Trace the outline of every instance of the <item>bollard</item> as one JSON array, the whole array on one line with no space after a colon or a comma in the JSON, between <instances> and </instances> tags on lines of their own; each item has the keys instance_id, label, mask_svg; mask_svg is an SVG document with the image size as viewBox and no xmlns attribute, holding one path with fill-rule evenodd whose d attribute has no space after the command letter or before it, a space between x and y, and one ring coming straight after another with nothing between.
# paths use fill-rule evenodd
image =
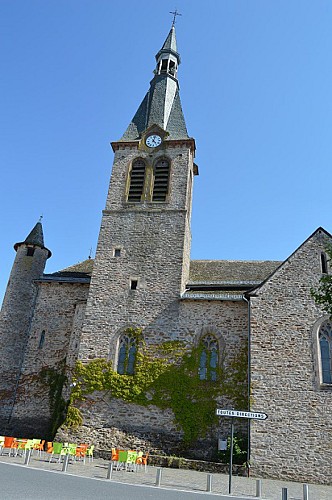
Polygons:
<instances>
[{"instance_id":1,"label":"bollard","mask_svg":"<svg viewBox=\"0 0 332 500\"><path fill-rule=\"evenodd\" d=\"M256 481L256 498L261 498L262 496L262 480L258 479Z\"/></svg>"},{"instance_id":2,"label":"bollard","mask_svg":"<svg viewBox=\"0 0 332 500\"><path fill-rule=\"evenodd\" d=\"M284 488L283 486L282 491L282 500L287 500L288 497L287 488Z\"/></svg>"},{"instance_id":3,"label":"bollard","mask_svg":"<svg viewBox=\"0 0 332 500\"><path fill-rule=\"evenodd\" d=\"M155 484L156 486L160 486L161 482L162 472L162 468L160 467L158 467L156 473L156 482Z\"/></svg>"},{"instance_id":4,"label":"bollard","mask_svg":"<svg viewBox=\"0 0 332 500\"><path fill-rule=\"evenodd\" d=\"M29 465L29 463L32 451L33 450L29 449L27 450L26 451L24 465Z\"/></svg>"},{"instance_id":5,"label":"bollard","mask_svg":"<svg viewBox=\"0 0 332 500\"><path fill-rule=\"evenodd\" d=\"M113 462L110 462L109 466L108 467L107 475L107 479L110 479L108 480L112 479L113 466Z\"/></svg>"},{"instance_id":6,"label":"bollard","mask_svg":"<svg viewBox=\"0 0 332 500\"><path fill-rule=\"evenodd\" d=\"M64 458L63 466L62 468L62 472L67 472L68 465L69 461L69 455L65 455Z\"/></svg>"},{"instance_id":7,"label":"bollard","mask_svg":"<svg viewBox=\"0 0 332 500\"><path fill-rule=\"evenodd\" d=\"M309 500L309 485L307 484L303 484L303 500Z\"/></svg>"},{"instance_id":8,"label":"bollard","mask_svg":"<svg viewBox=\"0 0 332 500\"><path fill-rule=\"evenodd\" d=\"M207 484L206 491L208 492L212 492L212 474L209 474L208 472L207 477Z\"/></svg>"}]
</instances>

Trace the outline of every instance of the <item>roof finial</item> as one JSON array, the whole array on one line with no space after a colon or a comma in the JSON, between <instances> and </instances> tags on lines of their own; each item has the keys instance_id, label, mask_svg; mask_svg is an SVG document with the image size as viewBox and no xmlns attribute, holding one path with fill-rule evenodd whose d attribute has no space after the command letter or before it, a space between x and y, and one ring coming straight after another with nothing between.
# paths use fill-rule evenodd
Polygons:
<instances>
[{"instance_id":1,"label":"roof finial","mask_svg":"<svg viewBox=\"0 0 332 500\"><path fill-rule=\"evenodd\" d=\"M176 22L176 16L182 16L182 14L178 13L177 9L176 7L174 12L168 12L173 15L172 27L174 27Z\"/></svg>"},{"instance_id":2,"label":"roof finial","mask_svg":"<svg viewBox=\"0 0 332 500\"><path fill-rule=\"evenodd\" d=\"M92 252L93 250L91 246L89 253L88 259L90 260L92 257Z\"/></svg>"},{"instance_id":3,"label":"roof finial","mask_svg":"<svg viewBox=\"0 0 332 500\"><path fill-rule=\"evenodd\" d=\"M41 223L43 218L43 215L40 215L39 220L38 222Z\"/></svg>"}]
</instances>

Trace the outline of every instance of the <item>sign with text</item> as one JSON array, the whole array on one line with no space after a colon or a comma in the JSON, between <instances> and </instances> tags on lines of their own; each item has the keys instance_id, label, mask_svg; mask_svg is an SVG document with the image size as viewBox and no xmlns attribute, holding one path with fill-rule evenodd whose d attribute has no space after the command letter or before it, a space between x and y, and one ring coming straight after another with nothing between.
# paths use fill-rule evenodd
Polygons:
<instances>
[{"instance_id":1,"label":"sign with text","mask_svg":"<svg viewBox=\"0 0 332 500\"><path fill-rule=\"evenodd\" d=\"M263 420L267 419L267 415L265 413L259 412L242 411L223 409L216 409L216 416L233 417Z\"/></svg>"}]
</instances>

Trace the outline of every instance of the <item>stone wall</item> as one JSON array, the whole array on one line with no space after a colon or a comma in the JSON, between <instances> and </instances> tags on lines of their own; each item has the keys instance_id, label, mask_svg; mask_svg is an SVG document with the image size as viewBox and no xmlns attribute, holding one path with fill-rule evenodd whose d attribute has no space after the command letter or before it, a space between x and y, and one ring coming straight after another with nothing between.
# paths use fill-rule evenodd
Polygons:
<instances>
[{"instance_id":1,"label":"stone wall","mask_svg":"<svg viewBox=\"0 0 332 500\"><path fill-rule=\"evenodd\" d=\"M178 300L188 278L190 245L190 230L188 218L188 208L191 202L191 195L188 191L188 178L193 169L193 158L190 148L185 140L183 144L171 145L152 154L124 145L116 151L108 196L101 226L82 335L79 357L83 360L104 357L115 360L118 336L129 326L143 327L153 333L159 341L169 339L168 335L177 325ZM132 160L140 156L152 167L153 163L166 155L171 162L169 194L166 202L156 203L145 201L138 203L127 203L125 198L128 174ZM131 290L131 280L137 280L137 290ZM113 256L116 248L120 250L120 256ZM167 326L165 329L165 317L167 317Z\"/></svg>"},{"instance_id":2,"label":"stone wall","mask_svg":"<svg viewBox=\"0 0 332 500\"><path fill-rule=\"evenodd\" d=\"M22 243L18 246L16 255L8 283L0 315L0 352L1 366L0 389L0 433L7 432L8 424L13 408L15 392L22 363L35 303L37 296L37 288L34 281L42 275L48 255L48 249L36 247L32 256L27 255L28 245Z\"/></svg>"},{"instance_id":3,"label":"stone wall","mask_svg":"<svg viewBox=\"0 0 332 500\"><path fill-rule=\"evenodd\" d=\"M50 429L52 422L50 392L47 380L60 374L75 362L75 353L78 349L78 340L83 319L84 306L88 291L88 284L57 283L40 282L39 291L34 313L32 320L19 381L15 398L15 404L11 418L11 430L17 435L31 435L50 436ZM40 342L42 331L45 336L42 346ZM44 378L40 377L44 372Z\"/></svg>"},{"instance_id":4,"label":"stone wall","mask_svg":"<svg viewBox=\"0 0 332 500\"><path fill-rule=\"evenodd\" d=\"M182 440L183 434L176 421L171 409L164 410L152 405L147 407L130 404L114 398L107 392L92 394L78 406L83 416L83 426L78 429L61 429L58 438L93 442L98 449L107 449L118 446L139 446L156 453L177 454L181 453L191 457L206 459L216 456L218 438L226 439L230 434L230 419L220 419L217 425L213 425L206 436L190 446L184 451ZM182 300L171 311L168 307L159 318L161 335L152 330L150 325L143 331L145 342L153 344L168 339L184 341L190 348L197 345L201 336L209 332L215 335L219 342L220 362L225 372L228 373L232 364L242 349L246 348L248 327L247 314L247 306L246 302L206 301ZM216 401L216 407L232 408L234 403L230 398L221 394ZM234 392L247 394L247 381L234 388ZM236 422L236 432L243 434L247 431L245 422ZM187 405L185 399L182 404Z\"/></svg>"},{"instance_id":5,"label":"stone wall","mask_svg":"<svg viewBox=\"0 0 332 500\"><path fill-rule=\"evenodd\" d=\"M251 330L251 379L253 407L268 414L267 421L253 421L251 427L251 453L254 473L261 476L293 479L297 481L332 483L331 461L332 457L332 390L321 390L316 377L317 368L314 354L317 349L317 338L313 334L313 328L317 320L322 317L322 312L315 304L310 294L310 287L316 287L321 274L321 255L329 239L324 231L318 231L297 250L251 298L252 325Z\"/></svg>"}]
</instances>

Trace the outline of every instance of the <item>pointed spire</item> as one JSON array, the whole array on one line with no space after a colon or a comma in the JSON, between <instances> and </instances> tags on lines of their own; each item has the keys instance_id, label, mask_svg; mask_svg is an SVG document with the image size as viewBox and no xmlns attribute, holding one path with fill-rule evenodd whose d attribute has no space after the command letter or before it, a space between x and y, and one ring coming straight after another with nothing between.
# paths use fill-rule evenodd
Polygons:
<instances>
[{"instance_id":1,"label":"pointed spire","mask_svg":"<svg viewBox=\"0 0 332 500\"><path fill-rule=\"evenodd\" d=\"M159 54L163 52L174 52L178 57L179 55L177 51L177 44L176 39L175 26L173 25L162 47L156 56L156 59L158 59Z\"/></svg>"},{"instance_id":2,"label":"pointed spire","mask_svg":"<svg viewBox=\"0 0 332 500\"><path fill-rule=\"evenodd\" d=\"M39 220L34 227L23 242L16 243L13 248L17 251L18 247L22 245L22 244L27 245L31 245L39 247L43 249L47 247L44 246L44 240L42 224ZM49 253L48 257L52 256L51 255L51 252L47 249Z\"/></svg>"},{"instance_id":3,"label":"pointed spire","mask_svg":"<svg viewBox=\"0 0 332 500\"><path fill-rule=\"evenodd\" d=\"M162 47L159 51L156 56L157 66L155 72L157 74L163 74L167 73L176 78L178 66L181 62L179 53L177 51L177 47L175 27L176 26L172 25L171 29Z\"/></svg>"},{"instance_id":4,"label":"pointed spire","mask_svg":"<svg viewBox=\"0 0 332 500\"><path fill-rule=\"evenodd\" d=\"M180 64L180 56L177 51L177 47L175 30L175 26L173 25L162 47L156 55L156 68L154 71L155 76L150 83L150 88L138 109L135 115L121 139L121 141L128 141L139 140L144 132L146 130L153 125L157 125L167 132L169 139L187 139L188 135L181 105L179 93L179 86L177 78L178 65Z\"/></svg>"}]
</instances>

